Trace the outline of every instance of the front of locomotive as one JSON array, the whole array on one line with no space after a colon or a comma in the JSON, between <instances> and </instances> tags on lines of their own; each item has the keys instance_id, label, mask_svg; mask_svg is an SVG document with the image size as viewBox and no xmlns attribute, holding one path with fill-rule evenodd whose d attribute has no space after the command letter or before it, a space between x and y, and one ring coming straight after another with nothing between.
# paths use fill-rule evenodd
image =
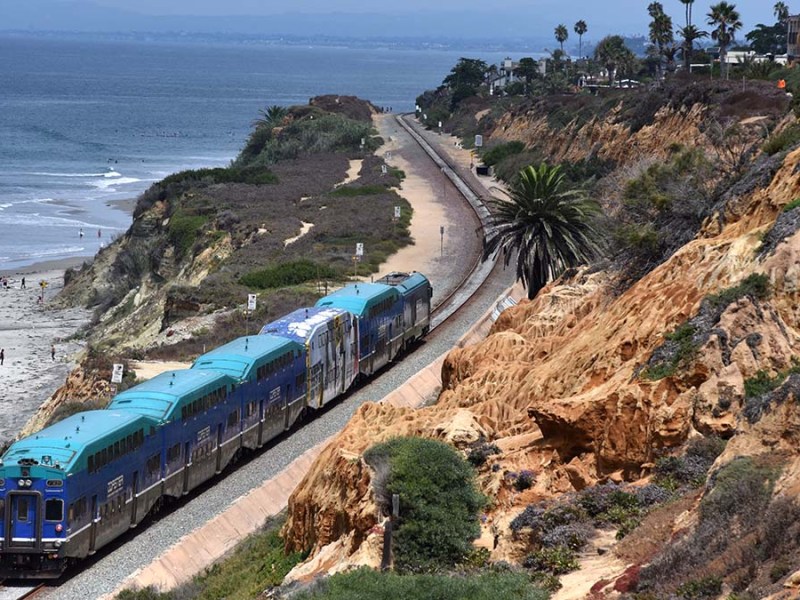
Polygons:
<instances>
[{"instance_id":1,"label":"front of locomotive","mask_svg":"<svg viewBox=\"0 0 800 600\"><path fill-rule=\"evenodd\" d=\"M15 447L15 443L3 457L0 469L0 514L3 518L3 527L0 539L0 578L23 579L46 579L59 577L66 566L67 517L65 513L66 497L66 474L58 459L50 455L33 456L29 449Z\"/></svg>"}]
</instances>

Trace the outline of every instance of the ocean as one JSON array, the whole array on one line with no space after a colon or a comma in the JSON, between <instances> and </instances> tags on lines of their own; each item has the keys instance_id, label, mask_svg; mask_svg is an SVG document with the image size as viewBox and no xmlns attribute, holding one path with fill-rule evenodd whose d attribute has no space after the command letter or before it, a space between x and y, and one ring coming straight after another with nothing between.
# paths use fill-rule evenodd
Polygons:
<instances>
[{"instance_id":1,"label":"ocean","mask_svg":"<svg viewBox=\"0 0 800 600\"><path fill-rule=\"evenodd\" d=\"M0 35L0 269L18 269L45 260L89 256L129 228L131 217L121 206L164 176L185 169L227 165L243 146L259 109L271 105L306 104L312 96L329 93L356 95L397 112L413 110L414 100L423 90L437 87L461 55L498 63L505 54L485 52L265 45L66 40L6 35Z\"/></svg>"}]
</instances>

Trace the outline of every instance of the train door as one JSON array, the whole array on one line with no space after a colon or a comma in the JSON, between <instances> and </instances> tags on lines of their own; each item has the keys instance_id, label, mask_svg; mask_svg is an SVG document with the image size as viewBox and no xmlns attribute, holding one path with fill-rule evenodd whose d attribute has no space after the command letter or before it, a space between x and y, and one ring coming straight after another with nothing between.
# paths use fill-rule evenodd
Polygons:
<instances>
[{"instance_id":1,"label":"train door","mask_svg":"<svg viewBox=\"0 0 800 600\"><path fill-rule=\"evenodd\" d=\"M311 367L309 379L309 389L310 387L309 397L311 406L318 407L322 405L322 401L324 389L322 380L323 376L323 370L321 362L317 362Z\"/></svg>"},{"instance_id":2,"label":"train door","mask_svg":"<svg viewBox=\"0 0 800 600\"><path fill-rule=\"evenodd\" d=\"M8 548L37 548L41 543L41 526L40 505L41 495L37 492L11 492L10 494L8 543Z\"/></svg>"},{"instance_id":3,"label":"train door","mask_svg":"<svg viewBox=\"0 0 800 600\"><path fill-rule=\"evenodd\" d=\"M264 432L265 410L265 402L263 398L259 402L259 421L258 432L257 445L260 447L264 442Z\"/></svg>"},{"instance_id":4,"label":"train door","mask_svg":"<svg viewBox=\"0 0 800 600\"><path fill-rule=\"evenodd\" d=\"M131 505L132 503L131 516L131 528L137 524L137 511L139 484L138 471L134 471L132 479L132 498Z\"/></svg>"},{"instance_id":5,"label":"train door","mask_svg":"<svg viewBox=\"0 0 800 600\"><path fill-rule=\"evenodd\" d=\"M185 442L184 447L184 467L183 490L184 494L188 493L189 489L190 477L189 479L191 464L191 442Z\"/></svg>"},{"instance_id":6,"label":"train door","mask_svg":"<svg viewBox=\"0 0 800 600\"><path fill-rule=\"evenodd\" d=\"M223 431L223 425L220 423L217 428L217 442L216 465L215 470L218 474L221 470L222 453Z\"/></svg>"},{"instance_id":7,"label":"train door","mask_svg":"<svg viewBox=\"0 0 800 600\"><path fill-rule=\"evenodd\" d=\"M98 508L98 499L97 495L93 495L91 505L91 523L90 538L89 553L92 554L95 552L97 533L99 519Z\"/></svg>"}]
</instances>

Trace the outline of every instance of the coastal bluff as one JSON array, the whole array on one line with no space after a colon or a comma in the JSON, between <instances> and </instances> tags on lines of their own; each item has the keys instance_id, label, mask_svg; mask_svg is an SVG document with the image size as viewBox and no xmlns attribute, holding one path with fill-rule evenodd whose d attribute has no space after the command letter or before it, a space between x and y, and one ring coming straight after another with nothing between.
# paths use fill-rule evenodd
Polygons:
<instances>
[{"instance_id":1,"label":"coastal bluff","mask_svg":"<svg viewBox=\"0 0 800 600\"><path fill-rule=\"evenodd\" d=\"M780 130L793 122L786 99L767 86L743 95L724 84L670 88L644 121L631 107L636 100L620 100L603 114L575 117L562 128L552 124L552 106L535 105L511 110L486 124L497 143L520 140L528 153L558 161L608 160L611 165L596 188L609 212L623 211L625 183L679 152L701 151L719 160L708 197L716 199L693 228L673 231L674 239L687 239L635 277L620 276L626 262L569 272L529 300L504 311L484 341L448 353L442 368L443 388L435 404L416 409L377 404L362 407L338 437L322 453L290 499L289 518L282 531L287 549L309 552L312 559L335 546L339 572L349 563L363 565L373 529L385 520L373 498L373 473L362 457L369 447L397 436L419 436L447 441L466 455L482 443L496 449L478 469L478 487L490 500L477 544L489 550L491 560L521 564L529 548L508 526L530 504L565 497L604 483L646 485L659 458L675 454L691 440L709 436L729 441L712 468L712 474L741 459L781 464L772 495L796 500L800 488L799 399L797 365L800 358L800 216L795 199L800 197L800 148L770 155L760 152L764 125ZM661 527L668 533L647 553L617 552L623 571L599 573L597 590L612 590L618 581L628 590L637 574L672 537L675 541L697 524L701 501L697 499ZM723 173L717 129L735 127L742 161L734 178ZM453 118L476 125L487 113L477 101ZM518 490L510 476L525 471L536 475L529 489ZM775 389L753 396L753 381L774 377ZM630 536L647 542L656 534L645 526ZM690 331L685 347L673 341L678 331ZM728 104L712 101L725 96Z\"/></svg>"}]
</instances>

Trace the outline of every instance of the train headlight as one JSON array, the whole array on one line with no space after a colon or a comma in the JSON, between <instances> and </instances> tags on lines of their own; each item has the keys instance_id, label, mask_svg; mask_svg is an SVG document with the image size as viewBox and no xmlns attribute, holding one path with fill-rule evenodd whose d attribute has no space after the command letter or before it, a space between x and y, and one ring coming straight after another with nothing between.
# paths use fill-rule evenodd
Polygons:
<instances>
[{"instance_id":1,"label":"train headlight","mask_svg":"<svg viewBox=\"0 0 800 600\"><path fill-rule=\"evenodd\" d=\"M55 526L55 530L57 533L61 533L63 530L63 525L60 523L59 523ZM57 543L59 543L58 541Z\"/></svg>"},{"instance_id":2,"label":"train headlight","mask_svg":"<svg viewBox=\"0 0 800 600\"><path fill-rule=\"evenodd\" d=\"M26 487L30 487L32 485L32 481L30 479L26 479L25 482Z\"/></svg>"},{"instance_id":3,"label":"train headlight","mask_svg":"<svg viewBox=\"0 0 800 600\"><path fill-rule=\"evenodd\" d=\"M25 481L24 479L20 479L18 482L18 486L20 487L24 487L25 485Z\"/></svg>"}]
</instances>

